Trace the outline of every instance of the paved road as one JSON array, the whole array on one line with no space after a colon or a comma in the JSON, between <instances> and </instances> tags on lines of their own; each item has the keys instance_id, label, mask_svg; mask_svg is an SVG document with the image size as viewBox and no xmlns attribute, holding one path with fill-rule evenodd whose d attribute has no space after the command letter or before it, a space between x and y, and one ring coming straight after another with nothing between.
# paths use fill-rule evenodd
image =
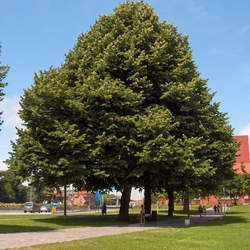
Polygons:
<instances>
[{"instance_id":1,"label":"paved road","mask_svg":"<svg viewBox=\"0 0 250 250\"><path fill-rule=\"evenodd\" d=\"M0 234L0 249L11 248L16 248L35 245L42 244L60 242L76 240L97 237L110 235L114 235L127 233L150 230L159 228L176 227L180 227L184 226L184 218L168 221L153 222L147 223L144 225L137 224L133 224L126 226L119 226L97 227L87 227L67 229L49 231L35 232L18 233ZM191 225L197 223L201 223L207 221L216 219L221 218L223 214L218 215L214 215L211 211L208 211L206 216L201 217L197 216L191 217Z\"/></svg>"},{"instance_id":2,"label":"paved road","mask_svg":"<svg viewBox=\"0 0 250 250\"><path fill-rule=\"evenodd\" d=\"M43 215L47 214L51 215L51 212L47 213L37 213L39 212L31 213L24 213L24 211L22 210L2 210L1 212L0 210L0 215ZM67 214L71 214L88 213L95 213L99 212L100 214L100 211L96 210L85 211L79 210L74 210L70 211L67 211ZM63 214L63 211L60 210L55 213L56 214Z\"/></svg>"},{"instance_id":3,"label":"paved road","mask_svg":"<svg viewBox=\"0 0 250 250\"><path fill-rule=\"evenodd\" d=\"M52 214L50 213L24 213L24 211L22 210L0 210L0 215L31 215ZM67 210L67 214L71 214L88 213L101 213L101 212L100 208L99 210ZM114 211L119 211L117 210L119 209L115 208L108 209L109 212ZM63 212L63 210L58 210L57 209L56 214L62 214Z\"/></svg>"}]
</instances>

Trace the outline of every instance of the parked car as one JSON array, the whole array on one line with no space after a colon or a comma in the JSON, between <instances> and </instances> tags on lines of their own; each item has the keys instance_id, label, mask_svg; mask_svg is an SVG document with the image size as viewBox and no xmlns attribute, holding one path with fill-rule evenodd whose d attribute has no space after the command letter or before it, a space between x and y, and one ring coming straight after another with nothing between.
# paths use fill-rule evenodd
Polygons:
<instances>
[{"instance_id":1,"label":"parked car","mask_svg":"<svg viewBox=\"0 0 250 250\"><path fill-rule=\"evenodd\" d=\"M40 211L41 213L44 212L46 213L51 212L52 208L50 204L45 204L47 205L43 205L40 207Z\"/></svg>"},{"instance_id":2,"label":"parked car","mask_svg":"<svg viewBox=\"0 0 250 250\"><path fill-rule=\"evenodd\" d=\"M24 213L28 212L32 213L35 212L39 212L40 214L40 206L34 202L28 202L24 203Z\"/></svg>"},{"instance_id":3,"label":"parked car","mask_svg":"<svg viewBox=\"0 0 250 250\"><path fill-rule=\"evenodd\" d=\"M135 208L136 204L137 203L133 200L131 200L129 204L129 208Z\"/></svg>"}]
</instances>

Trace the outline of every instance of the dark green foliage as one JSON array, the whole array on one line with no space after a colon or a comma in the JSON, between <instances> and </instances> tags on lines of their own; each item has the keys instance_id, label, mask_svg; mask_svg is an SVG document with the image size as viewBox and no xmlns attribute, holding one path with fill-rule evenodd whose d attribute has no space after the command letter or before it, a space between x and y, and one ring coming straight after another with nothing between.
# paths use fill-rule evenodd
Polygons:
<instances>
[{"instance_id":1,"label":"dark green foliage","mask_svg":"<svg viewBox=\"0 0 250 250\"><path fill-rule=\"evenodd\" d=\"M142 2L126 1L118 6L112 14L100 17L89 31L80 35L74 48L66 55L65 62L60 68L42 72L34 77L34 85L23 94L20 114L26 128L18 131L19 138L15 146L16 150L13 155L13 164L23 176L31 176L37 181L43 181L51 185L62 185L72 183L78 188L97 189L108 189L114 186L123 192L121 211L123 218L128 217L128 206L132 186L142 187L147 185L149 196L152 190L186 191L190 188L213 191L222 180L231 176L237 146L232 137L232 129L227 120L226 115L219 111L219 105L211 102L214 95L210 93L205 80L201 79L192 58L192 53L189 46L188 37L177 32L177 27L160 21L151 6Z\"/></svg>"},{"instance_id":2,"label":"dark green foliage","mask_svg":"<svg viewBox=\"0 0 250 250\"><path fill-rule=\"evenodd\" d=\"M14 172L10 170L6 170L8 171L0 171L0 202L11 203L23 203L26 201L28 188L26 187L22 184L22 180L16 176Z\"/></svg>"},{"instance_id":3,"label":"dark green foliage","mask_svg":"<svg viewBox=\"0 0 250 250\"><path fill-rule=\"evenodd\" d=\"M20 117L22 118L27 129L20 129L17 131L19 136L17 143L17 152L15 157L21 171L25 171L27 176L33 176L35 180L44 181L51 185L59 185L68 184L74 182L74 178L80 177L85 169L85 161L87 161L85 150L88 146L84 143L85 139L84 131L81 131L77 125L71 118L70 99L74 97L67 98L68 93L61 83L60 78L61 76L55 68L48 71L42 72L34 78L35 83L30 90L26 90L23 98L20 103L22 108L20 112Z\"/></svg>"},{"instance_id":4,"label":"dark green foliage","mask_svg":"<svg viewBox=\"0 0 250 250\"><path fill-rule=\"evenodd\" d=\"M221 197L225 196L234 199L235 203L236 203L238 198L239 198L243 195L250 195L250 174L246 172L244 164L242 164L241 167L241 173L234 173L234 175L232 179L230 180L226 180L221 187L218 193ZM224 189L224 193L223 191Z\"/></svg>"}]
</instances>

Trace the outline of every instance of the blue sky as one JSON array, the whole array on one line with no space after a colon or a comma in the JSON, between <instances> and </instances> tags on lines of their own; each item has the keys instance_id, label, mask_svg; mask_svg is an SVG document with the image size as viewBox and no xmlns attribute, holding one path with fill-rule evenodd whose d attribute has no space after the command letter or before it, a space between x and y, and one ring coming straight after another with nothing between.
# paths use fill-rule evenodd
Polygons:
<instances>
[{"instance_id":1,"label":"blue sky","mask_svg":"<svg viewBox=\"0 0 250 250\"><path fill-rule=\"evenodd\" d=\"M8 1L0 0L0 41L2 48L0 60L4 65L9 64L10 70L6 80L9 84L5 91L6 95L4 101L0 103L0 110L4 111L4 123L1 128L0 137L0 170L6 169L2 161L8 158L8 153L11 149L10 140L16 139L15 126L20 126L21 122L17 114L19 99L23 94L23 89L29 88L33 82L34 72L47 69L52 65L57 67L64 62L64 54L73 47L80 33L88 31L91 26L100 15L112 13L113 9L122 1L114 0L41 0L14 0ZM237 1L229 0L148 0L147 2L152 5L159 18L177 26L179 32L189 36L191 47L193 51L194 59L203 78L209 79L208 84L212 91L216 91L215 101L221 102L221 111L228 113L230 123L235 129L235 135L242 134L250 134L250 117L249 113L250 101L250 1L246 0Z\"/></svg>"}]
</instances>

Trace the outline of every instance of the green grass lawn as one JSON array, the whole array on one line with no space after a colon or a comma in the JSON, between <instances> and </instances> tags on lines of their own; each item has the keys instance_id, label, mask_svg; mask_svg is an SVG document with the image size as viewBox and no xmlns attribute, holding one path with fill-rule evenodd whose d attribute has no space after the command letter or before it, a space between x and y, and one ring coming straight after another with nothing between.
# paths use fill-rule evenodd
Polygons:
<instances>
[{"instance_id":1,"label":"green grass lawn","mask_svg":"<svg viewBox=\"0 0 250 250\"><path fill-rule=\"evenodd\" d=\"M54 230L58 229L79 227L94 226L99 226L97 227L105 226L125 224L129 224L126 222L121 222L117 220L118 211L114 211L112 212L108 212L108 216L103 216L99 213L93 214L82 214L74 215L70 214L65 217L62 214L58 215L49 215L51 214L43 215L36 214L14 215L0 215L0 233L23 232L35 231ZM180 216L184 216L182 212L177 210L176 213L176 217L172 218L167 218L167 212L168 211L164 210L159 213L158 220L174 219ZM132 209L130 212L130 219L129 223L137 223L136 218L140 210L136 209ZM192 213L196 213L196 211L192 211Z\"/></svg>"},{"instance_id":2,"label":"green grass lawn","mask_svg":"<svg viewBox=\"0 0 250 250\"><path fill-rule=\"evenodd\" d=\"M229 250L233 249L237 250L250 249L250 206L239 206L231 208L230 212L221 220L216 220L188 227L178 228L172 228L160 229L142 232L96 238L59 243L42 245L32 247L24 248L23 249L73 249L84 249L88 250L93 249L125 249L123 250L132 249L175 249L179 250L196 249Z\"/></svg>"},{"instance_id":3,"label":"green grass lawn","mask_svg":"<svg viewBox=\"0 0 250 250\"><path fill-rule=\"evenodd\" d=\"M117 215L100 216L100 214L90 215L80 214L78 215L70 215L66 216L60 215L0 215L0 233L21 232L37 231L52 230L67 228L81 227L92 226L105 226L117 224L124 224L124 222L117 222Z\"/></svg>"}]
</instances>

